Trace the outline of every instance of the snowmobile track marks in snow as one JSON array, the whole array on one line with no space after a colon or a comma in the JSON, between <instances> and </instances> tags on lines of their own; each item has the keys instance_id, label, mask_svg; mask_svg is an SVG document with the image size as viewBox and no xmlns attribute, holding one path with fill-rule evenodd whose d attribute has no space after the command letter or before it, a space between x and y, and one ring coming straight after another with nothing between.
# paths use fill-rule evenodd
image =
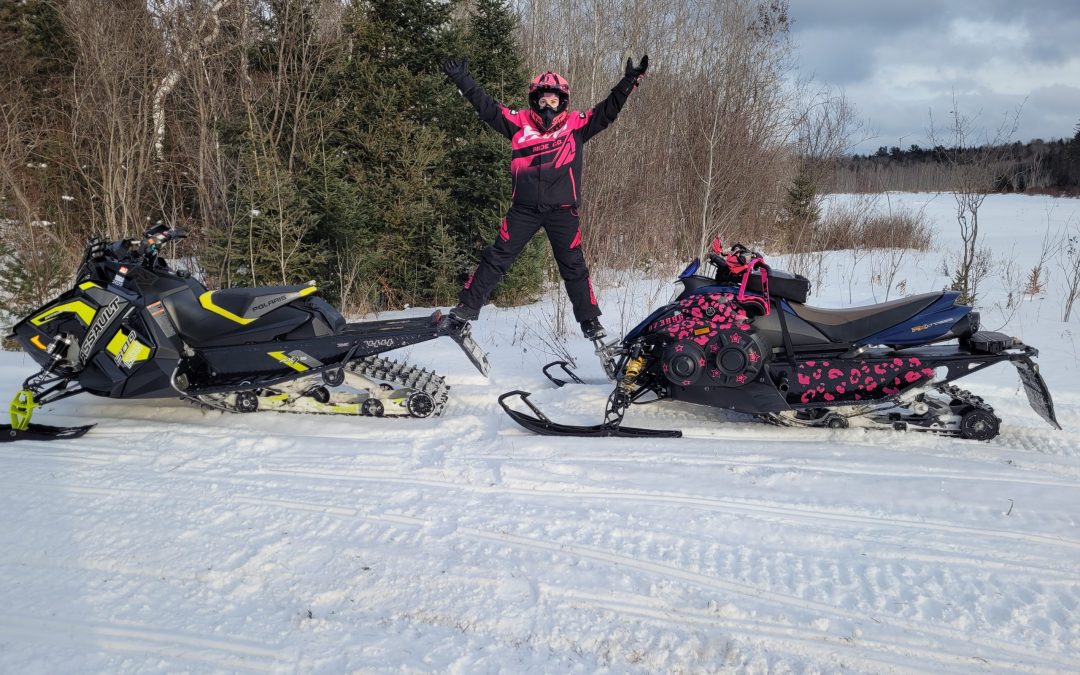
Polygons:
<instances>
[{"instance_id":1,"label":"snowmobile track marks in snow","mask_svg":"<svg viewBox=\"0 0 1080 675\"><path fill-rule=\"evenodd\" d=\"M384 483L412 486L422 485L450 490L462 490L480 493L554 497L573 500L590 499L601 501L627 501L635 503L653 503L682 508L687 506L726 512L740 512L769 517L777 516L793 518L797 521L816 520L849 524L897 527L919 530L930 530L950 534L1002 538L1039 545L1061 546L1080 550L1080 541L1044 535L966 526L940 522L902 518L884 518L834 510L802 507L798 505L762 501L756 502L700 497L667 493L658 494L646 492L603 490L555 490L538 487L536 489L478 485L426 478L417 478L370 472L352 472L336 474L314 471L266 469L260 472L269 475L317 478L333 481Z\"/></svg>"},{"instance_id":2,"label":"snowmobile track marks in snow","mask_svg":"<svg viewBox=\"0 0 1080 675\"><path fill-rule=\"evenodd\" d=\"M805 629L798 625L759 619L734 619L711 612L688 607L676 607L652 597L620 593L601 595L540 584L539 591L549 598L562 597L565 604L571 607L580 606L608 611L619 616L633 615L665 625L675 622L691 627L719 627L750 642L759 641L768 643L770 652L778 651L798 655L791 647L792 641L820 655L833 656L841 649L845 662L855 661L877 666L866 670L881 673L881 667L897 668L901 666L890 655L917 658L920 663L938 665L915 672L940 673L949 668L975 665L980 657L964 654L944 653L940 643L933 644L910 637L890 637L888 643L861 635L857 638L858 648L874 650L874 655L855 652L855 638ZM994 666L1016 672L1057 673L1056 667L1038 668L1020 662L1005 662L995 656ZM952 645L954 649L969 650L964 644Z\"/></svg>"},{"instance_id":3,"label":"snowmobile track marks in snow","mask_svg":"<svg viewBox=\"0 0 1080 675\"><path fill-rule=\"evenodd\" d=\"M861 623L869 619L877 623L933 638L965 644L976 644L986 649L1008 653L1014 656L1046 663L1047 667L1039 668L1020 662L1008 664L1008 668L1028 672L1053 673L1063 666L1080 670L1080 660L1053 662L1040 652L986 638L977 637L969 632L892 617L883 618L871 617L868 613L848 610L825 603L805 599L738 582L721 579L665 564L642 560L628 556L587 546L563 542L543 541L501 532L489 532L472 528L458 528L459 533L516 548L530 549L561 555L569 555L603 564L632 569L663 578L681 581L717 591L731 593L769 602L775 605L809 612L819 617L830 616ZM932 649L940 646L929 641L925 646Z\"/></svg>"},{"instance_id":4,"label":"snowmobile track marks in snow","mask_svg":"<svg viewBox=\"0 0 1080 675\"><path fill-rule=\"evenodd\" d=\"M89 646L177 659L219 667L223 665L240 670L259 672L276 672L287 660L286 654L265 645L243 640L224 640L213 637L187 634L170 629L112 623L87 622L28 616L0 616L0 633L20 636L26 639L54 642L62 635L64 641L85 642ZM220 654L207 654L208 650Z\"/></svg>"}]
</instances>

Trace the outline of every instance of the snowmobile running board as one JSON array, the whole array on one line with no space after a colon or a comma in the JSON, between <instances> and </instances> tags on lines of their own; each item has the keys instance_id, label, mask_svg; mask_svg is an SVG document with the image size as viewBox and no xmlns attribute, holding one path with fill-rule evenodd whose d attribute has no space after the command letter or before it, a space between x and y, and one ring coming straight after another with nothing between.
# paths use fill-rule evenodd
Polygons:
<instances>
[{"instance_id":1,"label":"snowmobile running board","mask_svg":"<svg viewBox=\"0 0 1080 675\"><path fill-rule=\"evenodd\" d=\"M527 430L539 435L556 436L601 437L668 438L682 438L682 432L677 430L661 430L626 427L621 425L603 424L588 426L567 425L553 422L535 405L529 400L530 392L515 390L501 394L498 400L499 404L512 419ZM536 415L534 416L512 409L506 402L506 398L517 397Z\"/></svg>"}]
</instances>

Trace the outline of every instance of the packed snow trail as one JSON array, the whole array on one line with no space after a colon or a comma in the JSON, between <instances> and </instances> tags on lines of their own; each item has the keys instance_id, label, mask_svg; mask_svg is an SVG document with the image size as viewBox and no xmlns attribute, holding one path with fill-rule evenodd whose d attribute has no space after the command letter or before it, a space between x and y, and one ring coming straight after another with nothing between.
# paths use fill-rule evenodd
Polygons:
<instances>
[{"instance_id":1,"label":"packed snow trail","mask_svg":"<svg viewBox=\"0 0 1080 675\"><path fill-rule=\"evenodd\" d=\"M1012 367L998 365L963 382L997 408L1003 434L987 444L912 433L783 429L705 408L668 403L631 409L627 424L685 430L680 440L556 439L527 435L500 411L495 397L510 388L531 389L542 408L575 423L597 422L610 386L592 383L555 390L539 373L552 340L535 329L554 311L550 303L486 313L476 325L477 339L491 352L492 379L480 378L449 339L413 347L407 358L448 376L451 400L441 419L405 420L207 412L175 400L122 402L81 395L37 413L43 422L100 424L81 440L0 445L0 519L0 672L540 672L1080 672L1080 388L1073 325L1061 324L1049 297L1025 303L1009 328L1037 347L1064 431L1052 431L1029 409ZM669 291L665 280L608 287L601 298L611 317L631 322ZM34 369L23 354L1 353L0 384L10 392ZM566 342L589 383L603 379L584 339ZM907 269L910 293L931 288L941 280ZM815 303L839 305L847 296L829 285ZM1019 208L1011 201L990 199L988 208Z\"/></svg>"}]
</instances>

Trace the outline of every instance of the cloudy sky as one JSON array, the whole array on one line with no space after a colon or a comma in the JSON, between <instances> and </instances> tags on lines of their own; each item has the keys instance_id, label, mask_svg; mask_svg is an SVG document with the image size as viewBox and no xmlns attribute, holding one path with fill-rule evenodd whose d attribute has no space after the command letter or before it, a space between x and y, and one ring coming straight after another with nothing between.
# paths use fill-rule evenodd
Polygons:
<instances>
[{"instance_id":1,"label":"cloudy sky","mask_svg":"<svg viewBox=\"0 0 1080 675\"><path fill-rule=\"evenodd\" d=\"M871 128L870 137L854 150L871 153L879 146L926 144L929 112L933 108L935 124L946 119L954 90L962 112L992 132L1000 125L1003 115L1023 106L1014 140L1071 137L1080 118L1080 0L789 0L800 72L842 88Z\"/></svg>"}]
</instances>

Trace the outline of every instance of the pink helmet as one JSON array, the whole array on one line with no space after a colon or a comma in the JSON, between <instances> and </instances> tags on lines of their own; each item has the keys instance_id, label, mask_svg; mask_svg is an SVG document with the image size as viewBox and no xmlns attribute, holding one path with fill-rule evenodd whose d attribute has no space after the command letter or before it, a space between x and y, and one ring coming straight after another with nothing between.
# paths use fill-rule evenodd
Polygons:
<instances>
[{"instance_id":1,"label":"pink helmet","mask_svg":"<svg viewBox=\"0 0 1080 675\"><path fill-rule=\"evenodd\" d=\"M570 90L569 83L560 75L553 71L545 71L533 79L529 86L529 104L532 118L537 127L542 131L547 132L558 128L565 122ZM554 111L549 108L541 109L539 101L544 93L554 93L559 97L559 104Z\"/></svg>"},{"instance_id":2,"label":"pink helmet","mask_svg":"<svg viewBox=\"0 0 1080 675\"><path fill-rule=\"evenodd\" d=\"M530 96L537 92L548 91L552 91L568 98L570 91L569 83L560 75L553 71L545 71L533 79L529 86L529 92Z\"/></svg>"}]
</instances>

